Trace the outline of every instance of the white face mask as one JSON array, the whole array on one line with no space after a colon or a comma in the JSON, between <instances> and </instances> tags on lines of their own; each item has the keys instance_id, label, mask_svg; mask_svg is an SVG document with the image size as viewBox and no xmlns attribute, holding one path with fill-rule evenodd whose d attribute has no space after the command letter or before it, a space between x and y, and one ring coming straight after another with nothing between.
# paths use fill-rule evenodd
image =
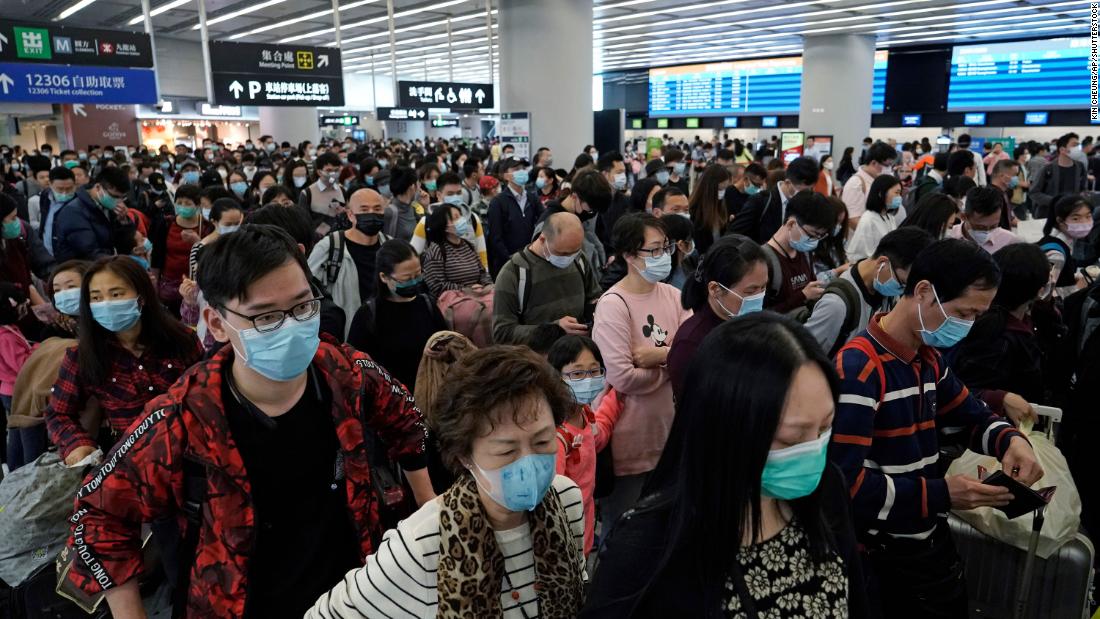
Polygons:
<instances>
[{"instance_id":1,"label":"white face mask","mask_svg":"<svg viewBox=\"0 0 1100 619\"><path fill-rule=\"evenodd\" d=\"M827 162L823 164L824 169L829 170L831 170L830 171L834 169L834 163L831 161L827 161Z\"/></svg>"}]
</instances>

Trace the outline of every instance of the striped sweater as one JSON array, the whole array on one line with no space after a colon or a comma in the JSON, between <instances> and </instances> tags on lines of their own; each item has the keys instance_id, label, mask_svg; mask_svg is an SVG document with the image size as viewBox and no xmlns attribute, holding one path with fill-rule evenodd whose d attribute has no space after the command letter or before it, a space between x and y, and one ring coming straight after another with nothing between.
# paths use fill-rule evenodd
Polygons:
<instances>
[{"instance_id":1,"label":"striped sweater","mask_svg":"<svg viewBox=\"0 0 1100 619\"><path fill-rule=\"evenodd\" d=\"M436 617L438 608L437 577L440 548L440 508L438 499L424 504L418 511L385 533L376 553L367 558L366 566L349 571L343 581L322 596L306 615L307 619L344 619L359 618L428 619ZM501 583L502 619L536 619L540 616L530 524L525 524L518 528L495 532L497 544L504 557L506 574ZM583 547L584 517L581 492L574 482L563 476L555 476L552 486L564 509L578 547ZM583 552L574 558L584 563ZM514 600L512 591L519 593Z\"/></svg>"},{"instance_id":2,"label":"striped sweater","mask_svg":"<svg viewBox=\"0 0 1100 619\"><path fill-rule=\"evenodd\" d=\"M1013 437L1021 436L1009 422L993 413L984 403L972 395L944 362L936 349L924 345L916 351L898 342L880 327L881 313L872 319L866 330L847 344L837 355L836 364L841 380L841 393L828 457L840 466L849 482L855 522L862 541L867 542L882 534L897 538L926 539L934 530L940 517L950 509L949 492L938 463L940 444L957 443L981 453L1001 457Z\"/></svg>"}]
</instances>

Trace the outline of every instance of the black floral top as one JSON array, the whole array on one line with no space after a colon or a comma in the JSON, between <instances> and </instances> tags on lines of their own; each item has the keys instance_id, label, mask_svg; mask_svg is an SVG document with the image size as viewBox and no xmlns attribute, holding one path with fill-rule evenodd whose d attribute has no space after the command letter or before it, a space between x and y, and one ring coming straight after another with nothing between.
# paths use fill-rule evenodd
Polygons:
<instances>
[{"instance_id":1,"label":"black floral top","mask_svg":"<svg viewBox=\"0 0 1100 619\"><path fill-rule=\"evenodd\" d=\"M797 519L793 519L778 535L759 544L741 549L737 557L745 581L746 589L753 599L759 619L785 619L795 617L819 619L848 618L848 580L842 559L835 553L824 563L814 563L810 553L809 540ZM727 617L738 619L749 617L737 592L737 587L733 580L727 580L725 613Z\"/></svg>"}]
</instances>

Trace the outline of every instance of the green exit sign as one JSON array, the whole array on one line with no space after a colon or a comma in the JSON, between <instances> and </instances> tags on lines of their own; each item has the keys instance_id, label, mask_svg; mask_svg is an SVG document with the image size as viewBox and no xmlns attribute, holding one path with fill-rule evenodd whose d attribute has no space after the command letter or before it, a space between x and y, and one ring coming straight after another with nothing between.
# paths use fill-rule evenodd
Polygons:
<instances>
[{"instance_id":1,"label":"green exit sign","mask_svg":"<svg viewBox=\"0 0 1100 619\"><path fill-rule=\"evenodd\" d=\"M643 127L643 119L632 119L631 123L633 129L642 129Z\"/></svg>"},{"instance_id":2,"label":"green exit sign","mask_svg":"<svg viewBox=\"0 0 1100 619\"><path fill-rule=\"evenodd\" d=\"M666 118L658 118L657 121L657 128L664 129L668 128L669 124L669 120Z\"/></svg>"}]
</instances>

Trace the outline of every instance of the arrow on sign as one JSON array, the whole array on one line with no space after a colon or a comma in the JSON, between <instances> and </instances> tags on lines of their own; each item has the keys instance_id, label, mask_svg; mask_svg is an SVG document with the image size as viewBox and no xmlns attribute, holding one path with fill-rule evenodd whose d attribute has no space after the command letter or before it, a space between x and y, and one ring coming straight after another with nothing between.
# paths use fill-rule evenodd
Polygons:
<instances>
[{"instance_id":1,"label":"arrow on sign","mask_svg":"<svg viewBox=\"0 0 1100 619\"><path fill-rule=\"evenodd\" d=\"M239 98L240 94L244 89L244 87L239 81L235 80L229 85L229 91L233 94L235 98Z\"/></svg>"},{"instance_id":2,"label":"arrow on sign","mask_svg":"<svg viewBox=\"0 0 1100 619\"><path fill-rule=\"evenodd\" d=\"M9 87L14 84L14 80L5 73L0 73L0 87L2 87L4 95L9 93Z\"/></svg>"},{"instance_id":3,"label":"arrow on sign","mask_svg":"<svg viewBox=\"0 0 1100 619\"><path fill-rule=\"evenodd\" d=\"M480 105L486 97L486 93L483 90L479 88L474 95Z\"/></svg>"},{"instance_id":4,"label":"arrow on sign","mask_svg":"<svg viewBox=\"0 0 1100 619\"><path fill-rule=\"evenodd\" d=\"M3 47L4 44L8 43L8 39L2 34L0 34L0 51L2 51Z\"/></svg>"},{"instance_id":5,"label":"arrow on sign","mask_svg":"<svg viewBox=\"0 0 1100 619\"><path fill-rule=\"evenodd\" d=\"M79 116L85 116L86 118L87 114L84 108L84 104L73 104L72 107L73 114Z\"/></svg>"},{"instance_id":6,"label":"arrow on sign","mask_svg":"<svg viewBox=\"0 0 1100 619\"><path fill-rule=\"evenodd\" d=\"M317 60L317 67L324 67L329 65L329 57L326 53L321 55L318 55Z\"/></svg>"}]
</instances>

